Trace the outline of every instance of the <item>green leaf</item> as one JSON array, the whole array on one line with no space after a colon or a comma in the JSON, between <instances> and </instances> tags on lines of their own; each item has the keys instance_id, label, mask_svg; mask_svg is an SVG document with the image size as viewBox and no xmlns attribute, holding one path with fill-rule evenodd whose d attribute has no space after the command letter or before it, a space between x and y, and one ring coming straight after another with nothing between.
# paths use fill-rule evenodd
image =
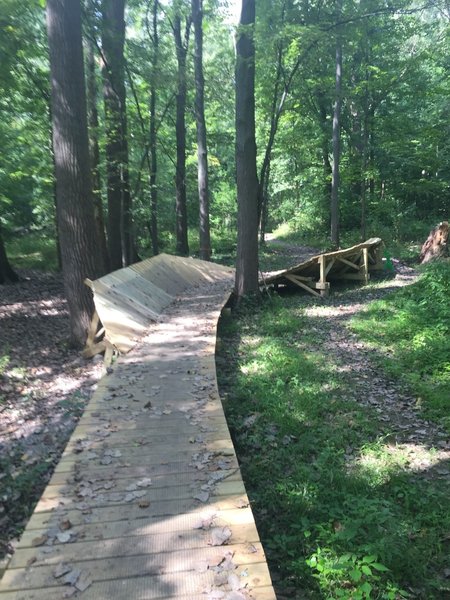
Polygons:
<instances>
[{"instance_id":1,"label":"green leaf","mask_svg":"<svg viewBox=\"0 0 450 600\"><path fill-rule=\"evenodd\" d=\"M362 573L361 570L357 569L353 569L349 574L352 580L356 582L360 581L362 577Z\"/></svg>"},{"instance_id":2,"label":"green leaf","mask_svg":"<svg viewBox=\"0 0 450 600\"><path fill-rule=\"evenodd\" d=\"M363 563L372 563L376 561L377 557L376 555L367 555L369 556L364 556L362 560Z\"/></svg>"},{"instance_id":3,"label":"green leaf","mask_svg":"<svg viewBox=\"0 0 450 600\"><path fill-rule=\"evenodd\" d=\"M360 587L359 589L367 595L370 595L371 591L372 591L373 587L370 583L366 582L364 582Z\"/></svg>"},{"instance_id":4,"label":"green leaf","mask_svg":"<svg viewBox=\"0 0 450 600\"><path fill-rule=\"evenodd\" d=\"M362 571L365 575L370 576L372 575L372 572L369 566L367 565L362 565L361 568Z\"/></svg>"},{"instance_id":5,"label":"green leaf","mask_svg":"<svg viewBox=\"0 0 450 600\"><path fill-rule=\"evenodd\" d=\"M379 563L373 562L370 566L378 571L382 572L386 572L390 571L390 569L383 565Z\"/></svg>"}]
</instances>

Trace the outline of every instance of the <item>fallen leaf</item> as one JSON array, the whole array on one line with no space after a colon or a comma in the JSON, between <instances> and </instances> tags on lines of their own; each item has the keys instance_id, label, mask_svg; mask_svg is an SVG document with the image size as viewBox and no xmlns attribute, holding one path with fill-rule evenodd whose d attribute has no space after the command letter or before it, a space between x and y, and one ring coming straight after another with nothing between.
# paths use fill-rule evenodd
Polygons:
<instances>
[{"instance_id":1,"label":"fallen leaf","mask_svg":"<svg viewBox=\"0 0 450 600\"><path fill-rule=\"evenodd\" d=\"M31 544L33 547L37 547L45 544L48 540L48 536L45 534L42 535L37 537L32 540Z\"/></svg>"},{"instance_id":2,"label":"fallen leaf","mask_svg":"<svg viewBox=\"0 0 450 600\"><path fill-rule=\"evenodd\" d=\"M242 584L241 586L240 577L233 573L229 575L227 581L232 591L236 591L242 588Z\"/></svg>"},{"instance_id":3,"label":"fallen leaf","mask_svg":"<svg viewBox=\"0 0 450 600\"><path fill-rule=\"evenodd\" d=\"M84 592L93 583L88 573L81 573L75 584L76 589L81 592Z\"/></svg>"},{"instance_id":4,"label":"fallen leaf","mask_svg":"<svg viewBox=\"0 0 450 600\"><path fill-rule=\"evenodd\" d=\"M205 491L202 491L195 495L194 494L194 499L198 500L201 502L205 503L208 501L209 497L209 493Z\"/></svg>"},{"instance_id":5,"label":"fallen leaf","mask_svg":"<svg viewBox=\"0 0 450 600\"><path fill-rule=\"evenodd\" d=\"M69 519L65 519L65 520L60 521L58 525L59 525L59 528L63 531L65 531L72 528L72 524L70 520Z\"/></svg>"},{"instance_id":6,"label":"fallen leaf","mask_svg":"<svg viewBox=\"0 0 450 600\"><path fill-rule=\"evenodd\" d=\"M81 574L81 570L74 568L67 574L65 576L63 580L64 584L69 585L70 585L74 586L78 579Z\"/></svg>"},{"instance_id":7,"label":"fallen leaf","mask_svg":"<svg viewBox=\"0 0 450 600\"><path fill-rule=\"evenodd\" d=\"M149 487L152 483L152 482L151 478L144 478L140 480L139 480L136 485L139 487Z\"/></svg>"},{"instance_id":8,"label":"fallen leaf","mask_svg":"<svg viewBox=\"0 0 450 600\"><path fill-rule=\"evenodd\" d=\"M148 500L140 500L138 503L139 508L146 508L150 506L150 501Z\"/></svg>"},{"instance_id":9,"label":"fallen leaf","mask_svg":"<svg viewBox=\"0 0 450 600\"><path fill-rule=\"evenodd\" d=\"M232 534L231 530L227 527L218 527L211 530L210 545L214 546L218 546L226 544L229 540L231 538Z\"/></svg>"},{"instance_id":10,"label":"fallen leaf","mask_svg":"<svg viewBox=\"0 0 450 600\"><path fill-rule=\"evenodd\" d=\"M58 564L56 568L53 572L53 576L57 579L68 573L72 570L72 566L68 564L63 562L63 563Z\"/></svg>"}]
</instances>

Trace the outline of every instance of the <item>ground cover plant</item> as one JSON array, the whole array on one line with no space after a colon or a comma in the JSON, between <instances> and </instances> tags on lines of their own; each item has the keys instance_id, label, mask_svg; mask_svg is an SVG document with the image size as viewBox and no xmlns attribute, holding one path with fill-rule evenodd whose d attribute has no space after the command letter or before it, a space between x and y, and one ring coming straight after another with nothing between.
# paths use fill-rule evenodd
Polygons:
<instances>
[{"instance_id":1,"label":"ground cover plant","mask_svg":"<svg viewBox=\"0 0 450 600\"><path fill-rule=\"evenodd\" d=\"M369 300L385 295L387 303L393 283L387 281L361 289L349 288L337 292L327 303L301 295L274 297L259 304L243 304L232 317L224 318L219 328L218 373L227 416L279 598L392 598L442 599L450 595L450 576L449 454L446 433L424 419L417 398L398 381L385 374L370 349L349 327L349 321ZM423 292L419 303L433 292L423 281L414 285ZM412 285L398 294L413 303ZM366 332L374 325L363 314Z\"/></svg>"},{"instance_id":2,"label":"ground cover plant","mask_svg":"<svg viewBox=\"0 0 450 600\"><path fill-rule=\"evenodd\" d=\"M352 326L359 336L376 349L383 367L394 376L402 378L420 400L428 416L443 423L450 432L450 262L442 261L427 266L419 280L412 285L384 299L373 303L353 320Z\"/></svg>"}]
</instances>

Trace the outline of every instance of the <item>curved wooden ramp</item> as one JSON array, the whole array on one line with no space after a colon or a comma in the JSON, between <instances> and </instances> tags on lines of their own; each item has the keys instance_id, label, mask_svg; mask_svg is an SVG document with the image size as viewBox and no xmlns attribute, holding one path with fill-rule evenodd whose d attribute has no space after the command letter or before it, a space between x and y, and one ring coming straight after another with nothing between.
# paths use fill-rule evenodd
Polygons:
<instances>
[{"instance_id":1,"label":"curved wooden ramp","mask_svg":"<svg viewBox=\"0 0 450 600\"><path fill-rule=\"evenodd\" d=\"M330 287L330 282L338 280L357 280L367 283L370 276L370 271L377 270L383 270L382 255L383 244L381 238L371 238L365 242L337 251L320 254L290 268L272 273L262 281L260 285L277 285L297 286L315 295L327 295Z\"/></svg>"},{"instance_id":2,"label":"curved wooden ramp","mask_svg":"<svg viewBox=\"0 0 450 600\"><path fill-rule=\"evenodd\" d=\"M146 600L167 599L192 600L276 600L218 393L214 358L216 325L222 307L230 295L231 281L229 273L221 280L192 287L167 308L162 319L148 329L145 336L132 351L118 360L112 373L102 379L75 431L50 482L32 516L0 585L0 600L58 600L71 597L86 600Z\"/></svg>"}]
</instances>

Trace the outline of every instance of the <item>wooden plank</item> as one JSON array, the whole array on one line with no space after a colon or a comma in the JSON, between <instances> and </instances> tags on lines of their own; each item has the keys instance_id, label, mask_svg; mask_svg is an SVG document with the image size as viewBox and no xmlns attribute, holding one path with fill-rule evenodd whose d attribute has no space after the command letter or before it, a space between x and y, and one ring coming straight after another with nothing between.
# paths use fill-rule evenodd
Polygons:
<instances>
[{"instance_id":1,"label":"wooden plank","mask_svg":"<svg viewBox=\"0 0 450 600\"><path fill-rule=\"evenodd\" d=\"M209 547L211 539L211 529L204 530L200 527L195 529L153 533L146 530L142 525L138 528L139 534L134 533L128 529L116 528L117 534L112 530L112 536L105 538L101 532L96 539L85 540L66 543L57 543L51 546L37 548L32 546L19 550L10 561L9 569L22 569L26 568L30 559L37 558L33 563L36 567L56 565L62 562L76 562L93 561L99 558L99 539L101 539L101 556L102 560L111 558L148 556L153 559L155 555L169 552L174 553L187 550L196 551ZM256 550L244 558L249 562L261 562L263 551L253 521L249 523L242 523L238 526L227 524L222 526L229 528L232 533L228 543L233 545L235 551L244 554L249 544L253 545ZM201 518L197 516L197 524L201 524ZM119 525L113 522L112 526Z\"/></svg>"},{"instance_id":2,"label":"wooden plank","mask_svg":"<svg viewBox=\"0 0 450 600\"><path fill-rule=\"evenodd\" d=\"M250 509L232 509L217 511L206 508L181 514L167 515L149 515L147 510L141 510L140 518L128 518L128 514L126 519L99 522L84 522L82 528L82 535L77 542L94 542L100 539L105 540L112 538L127 538L127 537L164 534L191 531L199 527L205 519L211 519L212 526L217 527L229 526L236 527L237 535L243 535L239 528L243 526L254 525L253 516ZM53 528L52 524L46 526L42 524L37 528L27 529L21 539L21 546L16 552L9 566L26 566L30 550L34 551L35 555L41 555L45 560L47 552L45 547L34 547L33 542L39 534L47 532ZM242 539L242 543L249 540ZM249 535L254 535L253 530ZM70 520L70 512L67 520Z\"/></svg>"},{"instance_id":3,"label":"wooden plank","mask_svg":"<svg viewBox=\"0 0 450 600\"><path fill-rule=\"evenodd\" d=\"M82 596L83 600L98 600L103 599L128 600L155 600L156 591L149 578L144 577L140 580L132 579L117 580L110 582L106 582L94 583ZM16 592L7 592L0 595L1 600L61 600L61 590L52 588L46 588L39 591L40 596L36 596L36 591ZM247 587L249 600L277 600L272 585L266 586L254 585L251 589ZM205 593L196 593L189 590L186 595L177 595L177 599L182 600L206 600ZM163 600L165 597L160 595L156 598Z\"/></svg>"},{"instance_id":4,"label":"wooden plank","mask_svg":"<svg viewBox=\"0 0 450 600\"><path fill-rule=\"evenodd\" d=\"M99 582L111 579L134 578L149 576L153 578L153 586L168 580L173 581L173 586L168 595L163 597L176 598L179 591L184 589L184 581L190 577L194 578L198 593L204 591L206 587L214 584L214 571L207 566L217 566L224 561L229 553L233 554L232 560L236 567L243 567L239 571L248 571L243 586L247 579L258 578L259 584L270 585L270 576L262 555L258 552L256 557L243 546L230 546L224 548L204 548L200 550L183 550L171 552L169 547L164 554L155 555L147 554L136 556L126 556L101 559L85 562L80 560L71 562L72 566L88 573L92 582ZM0 590L10 591L25 589L59 588L63 595L68 588L54 576L55 566L33 566L29 568L7 569L0 584ZM111 571L116 577L106 577ZM178 578L169 576L178 574ZM108 597L116 599L117 595ZM100 596L106 600L107 596Z\"/></svg>"}]
</instances>

